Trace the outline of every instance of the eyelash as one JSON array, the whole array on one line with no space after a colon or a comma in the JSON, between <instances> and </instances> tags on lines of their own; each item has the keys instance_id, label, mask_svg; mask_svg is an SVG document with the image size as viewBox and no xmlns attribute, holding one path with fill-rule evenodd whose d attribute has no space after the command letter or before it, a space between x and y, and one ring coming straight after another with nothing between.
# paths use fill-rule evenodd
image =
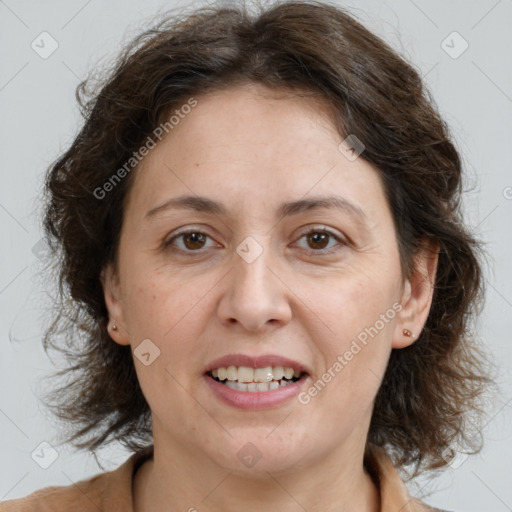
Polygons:
<instances>
[{"instance_id":1,"label":"eyelash","mask_svg":"<svg viewBox=\"0 0 512 512\"><path fill-rule=\"evenodd\" d=\"M313 228L301 235L298 240L300 240L308 235L320 233L325 234L335 239L341 247L315 250L314 249L306 250L309 255L329 255L341 249L348 244L347 242L335 233L325 228ZM198 255L205 253L202 249L196 250L197 251L180 249L172 246L172 243L179 238L189 234L202 234L209 238L209 235L197 229L187 229L189 230L182 231L174 235L163 244L163 248L170 251L192 257Z\"/></svg>"}]
</instances>

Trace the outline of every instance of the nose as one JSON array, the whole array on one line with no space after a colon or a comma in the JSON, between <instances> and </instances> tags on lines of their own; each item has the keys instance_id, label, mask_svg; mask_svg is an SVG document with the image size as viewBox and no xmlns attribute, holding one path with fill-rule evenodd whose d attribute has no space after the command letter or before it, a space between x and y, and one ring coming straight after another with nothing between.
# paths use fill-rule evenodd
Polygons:
<instances>
[{"instance_id":1,"label":"nose","mask_svg":"<svg viewBox=\"0 0 512 512\"><path fill-rule=\"evenodd\" d=\"M236 253L233 259L233 270L227 274L228 283L218 306L218 315L223 323L238 323L249 331L256 331L263 330L269 325L283 325L289 322L292 314L290 300L292 293L277 270L277 265L271 261L270 250L266 246L261 254L252 261L248 260Z\"/></svg>"}]
</instances>

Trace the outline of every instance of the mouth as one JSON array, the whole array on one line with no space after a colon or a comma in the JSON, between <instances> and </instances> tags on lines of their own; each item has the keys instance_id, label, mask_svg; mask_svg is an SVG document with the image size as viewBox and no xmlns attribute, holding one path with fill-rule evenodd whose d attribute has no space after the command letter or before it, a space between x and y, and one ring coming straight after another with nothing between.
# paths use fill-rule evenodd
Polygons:
<instances>
[{"instance_id":1,"label":"mouth","mask_svg":"<svg viewBox=\"0 0 512 512\"><path fill-rule=\"evenodd\" d=\"M237 366L232 365L225 367L219 367L205 373L211 378L229 388L237 391L246 392L263 392L276 390L294 383L307 376L306 372L287 366L270 366L255 368L244 366Z\"/></svg>"},{"instance_id":2,"label":"mouth","mask_svg":"<svg viewBox=\"0 0 512 512\"><path fill-rule=\"evenodd\" d=\"M277 355L271 355L251 356L243 354L233 354L219 358L208 365L204 370L204 378L214 397L233 407L250 410L262 410L280 406L293 399L310 382L312 373L307 366L291 359Z\"/></svg>"}]
</instances>

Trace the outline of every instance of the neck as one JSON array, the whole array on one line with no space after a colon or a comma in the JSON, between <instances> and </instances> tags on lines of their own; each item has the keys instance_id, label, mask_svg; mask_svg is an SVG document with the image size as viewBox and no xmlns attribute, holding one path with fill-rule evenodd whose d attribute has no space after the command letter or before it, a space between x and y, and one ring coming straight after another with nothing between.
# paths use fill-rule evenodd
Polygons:
<instances>
[{"instance_id":1,"label":"neck","mask_svg":"<svg viewBox=\"0 0 512 512\"><path fill-rule=\"evenodd\" d=\"M380 508L379 490L363 466L364 445L350 450L342 447L313 461L298 465L289 470L280 472L264 471L257 474L234 472L216 465L199 454L192 454L180 445L158 445L155 438L154 457L141 466L134 479L134 512L153 510L165 511L178 510L193 512L201 510L212 512L232 512L240 510L294 512L301 510L312 512L338 511L355 512L378 512Z\"/></svg>"}]
</instances>

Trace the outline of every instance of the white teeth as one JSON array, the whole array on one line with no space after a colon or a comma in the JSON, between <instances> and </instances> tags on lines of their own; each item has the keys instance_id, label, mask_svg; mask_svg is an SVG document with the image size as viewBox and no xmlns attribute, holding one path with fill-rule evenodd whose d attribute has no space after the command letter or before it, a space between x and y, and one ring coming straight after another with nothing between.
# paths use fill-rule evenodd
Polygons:
<instances>
[{"instance_id":1,"label":"white teeth","mask_svg":"<svg viewBox=\"0 0 512 512\"><path fill-rule=\"evenodd\" d=\"M289 385L291 382L283 380L279 381L273 381L266 383L258 383L254 382L248 383L243 383L236 381L232 381L226 380L222 383L226 386L234 390L248 392L263 392L272 390Z\"/></svg>"},{"instance_id":2,"label":"white teeth","mask_svg":"<svg viewBox=\"0 0 512 512\"><path fill-rule=\"evenodd\" d=\"M287 379L289 379L293 378L294 372L293 368L285 367L284 370L284 377Z\"/></svg>"},{"instance_id":3,"label":"white teeth","mask_svg":"<svg viewBox=\"0 0 512 512\"><path fill-rule=\"evenodd\" d=\"M230 366L217 368L211 371L212 376L223 382L231 388L243 391L255 392L258 391L268 391L291 383L291 378L300 378L301 372L290 367L281 367L283 366L257 368L255 369L243 366L239 367L230 364Z\"/></svg>"},{"instance_id":4,"label":"white teeth","mask_svg":"<svg viewBox=\"0 0 512 512\"><path fill-rule=\"evenodd\" d=\"M227 369L227 378L229 381L233 381L237 380L237 367L233 366L229 366Z\"/></svg>"},{"instance_id":5,"label":"white teeth","mask_svg":"<svg viewBox=\"0 0 512 512\"><path fill-rule=\"evenodd\" d=\"M284 376L284 370L282 366L278 366L273 368L273 376L274 380L281 380Z\"/></svg>"},{"instance_id":6,"label":"white teeth","mask_svg":"<svg viewBox=\"0 0 512 512\"><path fill-rule=\"evenodd\" d=\"M228 387L235 390L243 391L247 391L247 388L248 384L240 383L236 381L226 381L225 384Z\"/></svg>"},{"instance_id":7,"label":"white teeth","mask_svg":"<svg viewBox=\"0 0 512 512\"><path fill-rule=\"evenodd\" d=\"M258 368L254 370L254 377L253 381L256 382L263 383L271 381L273 378L273 374L272 367L265 367L263 368Z\"/></svg>"},{"instance_id":8,"label":"white teeth","mask_svg":"<svg viewBox=\"0 0 512 512\"><path fill-rule=\"evenodd\" d=\"M254 381L254 374L255 372L253 368L245 367L239 367L238 370L238 379L236 379L240 382L247 382L249 383Z\"/></svg>"}]
</instances>

